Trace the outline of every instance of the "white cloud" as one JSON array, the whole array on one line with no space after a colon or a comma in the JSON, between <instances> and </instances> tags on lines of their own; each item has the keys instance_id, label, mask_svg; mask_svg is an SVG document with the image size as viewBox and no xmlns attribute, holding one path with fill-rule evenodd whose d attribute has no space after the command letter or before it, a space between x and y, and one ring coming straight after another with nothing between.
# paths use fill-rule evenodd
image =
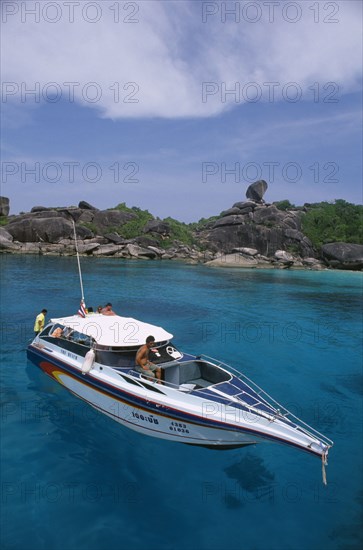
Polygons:
<instances>
[{"instance_id":1,"label":"white cloud","mask_svg":"<svg viewBox=\"0 0 363 550\"><path fill-rule=\"evenodd\" d=\"M260 21L253 23L241 12L241 21L237 23L227 18L226 23L221 20L221 3L211 2L211 6L218 7L217 13L202 21L202 2L130 2L124 11L124 3L120 3L119 23L115 22L114 2L93 2L100 8L100 20L92 24L83 17L96 18L97 13L91 9L82 15L82 8L88 3L80 2L74 13L74 22L69 22L69 3L58 1L58 11L39 12L39 22L34 21L35 17L23 11L39 4L41 9L45 4L31 1L17 4L18 12L6 15L3 25L2 51L3 61L2 77L4 82L12 82L20 88L8 100L21 97L21 84L31 90L38 81L40 92L53 89L45 87L47 83L54 82L62 88L62 99L70 100L70 86L63 83L72 82L81 84L74 87L75 100L85 106L98 108L102 117L114 119L129 117L164 117L168 118L213 116L235 106L232 96L227 96L224 103L221 95L222 81L232 88L237 81L242 85L255 81L267 97L268 89L263 82L279 82L274 99L281 100L282 87L289 82L296 82L309 100L313 94L305 89L315 83L336 82L340 87L339 94L358 89L361 65L360 2L336 2L327 4L340 6L336 15L320 6L319 22L314 24L314 14L306 2L296 2L301 8L301 19L295 23L286 22L277 8L274 22L270 23L268 11L263 11ZM202 102L202 82L213 82L216 93ZM55 17L61 13L60 21L53 23L46 21ZM10 2L4 2L7 13L13 9ZM34 102L34 96L26 95L26 104ZM325 23L323 19L338 19L336 23ZM91 102L98 92L102 94L97 101ZM139 21L132 23L123 22L124 18ZM246 2L236 2L241 10ZM94 81L98 86L83 86Z\"/></svg>"}]
</instances>

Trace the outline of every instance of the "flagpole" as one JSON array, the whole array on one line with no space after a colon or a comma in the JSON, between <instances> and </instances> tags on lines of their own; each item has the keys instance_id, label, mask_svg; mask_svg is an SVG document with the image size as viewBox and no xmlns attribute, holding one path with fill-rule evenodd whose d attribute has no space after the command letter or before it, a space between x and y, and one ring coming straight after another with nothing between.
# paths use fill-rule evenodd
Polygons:
<instances>
[{"instance_id":1,"label":"flagpole","mask_svg":"<svg viewBox=\"0 0 363 550\"><path fill-rule=\"evenodd\" d=\"M73 219L72 220L74 232L75 246L77 258L79 275L81 291L82 298L82 302L85 303L84 298L84 294L82 277L80 261L78 249L77 240L75 223Z\"/></svg>"}]
</instances>

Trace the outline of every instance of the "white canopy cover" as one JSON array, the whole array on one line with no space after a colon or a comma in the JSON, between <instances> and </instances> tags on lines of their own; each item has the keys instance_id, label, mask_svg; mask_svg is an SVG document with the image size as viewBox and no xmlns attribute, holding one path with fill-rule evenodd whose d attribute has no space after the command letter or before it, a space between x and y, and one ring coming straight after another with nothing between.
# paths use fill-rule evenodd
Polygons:
<instances>
[{"instance_id":1,"label":"white canopy cover","mask_svg":"<svg viewBox=\"0 0 363 550\"><path fill-rule=\"evenodd\" d=\"M51 322L60 324L73 329L83 334L93 337L98 344L103 346L124 347L133 347L143 345L149 335L154 337L156 343L168 341L172 339L173 335L167 332L162 328L154 325L142 322L133 318L123 317L117 315L113 316L108 316L100 314L88 314L84 319L78 315L51 319Z\"/></svg>"}]
</instances>

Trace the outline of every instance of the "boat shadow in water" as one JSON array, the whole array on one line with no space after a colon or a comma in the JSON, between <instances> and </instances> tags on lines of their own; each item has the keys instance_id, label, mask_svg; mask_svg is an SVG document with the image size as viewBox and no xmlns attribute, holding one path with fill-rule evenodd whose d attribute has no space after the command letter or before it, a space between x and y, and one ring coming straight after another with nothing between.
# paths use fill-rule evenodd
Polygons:
<instances>
[{"instance_id":1,"label":"boat shadow in water","mask_svg":"<svg viewBox=\"0 0 363 550\"><path fill-rule=\"evenodd\" d=\"M275 475L266 468L263 460L250 452L249 452L237 462L224 469L227 477L235 481L241 491L238 491L242 494L244 492L255 494L256 499L261 498L269 494L271 485L275 479Z\"/></svg>"}]
</instances>

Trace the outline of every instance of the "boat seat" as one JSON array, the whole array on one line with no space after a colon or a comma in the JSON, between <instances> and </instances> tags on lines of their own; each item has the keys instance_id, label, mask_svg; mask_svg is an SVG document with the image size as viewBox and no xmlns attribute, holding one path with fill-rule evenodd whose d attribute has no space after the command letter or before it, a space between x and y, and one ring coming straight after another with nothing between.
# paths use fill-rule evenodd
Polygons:
<instances>
[{"instance_id":1,"label":"boat seat","mask_svg":"<svg viewBox=\"0 0 363 550\"><path fill-rule=\"evenodd\" d=\"M190 392L194 389L195 389L195 384L183 384L178 387L179 391L185 392L189 393Z\"/></svg>"},{"instance_id":2,"label":"boat seat","mask_svg":"<svg viewBox=\"0 0 363 550\"><path fill-rule=\"evenodd\" d=\"M186 364L182 364L180 367L180 375L179 373L180 378L179 382L180 384L189 383L194 383L193 380L201 378L201 372L200 365L196 362L191 362Z\"/></svg>"},{"instance_id":3,"label":"boat seat","mask_svg":"<svg viewBox=\"0 0 363 550\"><path fill-rule=\"evenodd\" d=\"M194 384L197 388L198 390L198 386L200 388L204 388L209 386L213 383L202 378L196 378L198 379L193 379L188 381L189 384Z\"/></svg>"},{"instance_id":4,"label":"boat seat","mask_svg":"<svg viewBox=\"0 0 363 550\"><path fill-rule=\"evenodd\" d=\"M180 364L180 377L179 384L184 384L186 383L195 384L200 387L204 388L212 385L227 381L230 379L230 375L215 367L203 361L192 361L185 364Z\"/></svg>"}]
</instances>

